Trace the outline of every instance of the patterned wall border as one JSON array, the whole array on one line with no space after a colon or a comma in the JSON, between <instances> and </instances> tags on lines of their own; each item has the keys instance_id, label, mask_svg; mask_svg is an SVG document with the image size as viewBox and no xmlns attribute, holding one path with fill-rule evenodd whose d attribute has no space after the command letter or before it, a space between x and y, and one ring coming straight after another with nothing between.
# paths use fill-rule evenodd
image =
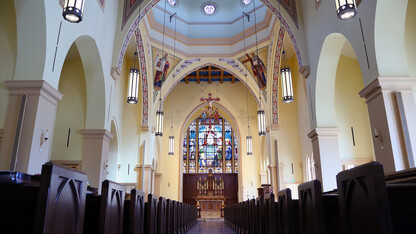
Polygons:
<instances>
[{"instance_id":1,"label":"patterned wall border","mask_svg":"<svg viewBox=\"0 0 416 234\"><path fill-rule=\"evenodd\" d=\"M142 128L148 128L148 90L147 75L147 71L145 57L145 53L144 49L143 42L140 30L137 28L135 32L138 48L140 64L141 69L142 85L143 108L142 112Z\"/></svg>"},{"instance_id":2,"label":"patterned wall border","mask_svg":"<svg viewBox=\"0 0 416 234\"><path fill-rule=\"evenodd\" d=\"M294 22L297 28L298 28L297 10L296 9L296 0L278 0L282 6L283 6L290 16Z\"/></svg>"},{"instance_id":3,"label":"patterned wall border","mask_svg":"<svg viewBox=\"0 0 416 234\"><path fill-rule=\"evenodd\" d=\"M272 93L272 130L277 130L278 128L278 82L280 62L283 43L284 36L285 34L285 30L284 26L281 26L279 30L278 39L275 56L275 60L273 72L273 86Z\"/></svg>"},{"instance_id":4,"label":"patterned wall border","mask_svg":"<svg viewBox=\"0 0 416 234\"><path fill-rule=\"evenodd\" d=\"M298 62L299 67L302 67L303 65L301 56L296 39L291 29L288 24L284 18L275 6L268 0L260 0L263 4L269 8L278 18L290 37L295 50Z\"/></svg>"}]
</instances>

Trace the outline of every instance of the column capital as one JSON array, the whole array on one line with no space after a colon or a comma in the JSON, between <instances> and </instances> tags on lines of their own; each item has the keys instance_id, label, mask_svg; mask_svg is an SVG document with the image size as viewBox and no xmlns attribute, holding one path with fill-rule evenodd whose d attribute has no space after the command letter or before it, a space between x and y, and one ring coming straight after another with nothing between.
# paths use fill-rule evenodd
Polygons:
<instances>
[{"instance_id":1,"label":"column capital","mask_svg":"<svg viewBox=\"0 0 416 234\"><path fill-rule=\"evenodd\" d=\"M371 100L375 97L380 94L384 91L390 92L392 91L396 91L413 90L416 86L416 78L408 77L378 77L378 78L374 80L369 84L361 91L360 90L359 95L363 98L367 99L367 102Z\"/></svg>"},{"instance_id":2,"label":"column capital","mask_svg":"<svg viewBox=\"0 0 416 234\"><path fill-rule=\"evenodd\" d=\"M17 95L26 95L24 94L33 95L37 95L42 96L52 103L55 104L62 99L63 95L57 90L47 82L44 80L8 80L4 82L9 90L10 96Z\"/></svg>"},{"instance_id":3,"label":"column capital","mask_svg":"<svg viewBox=\"0 0 416 234\"><path fill-rule=\"evenodd\" d=\"M308 136L312 141L319 137L337 137L340 132L340 129L338 128L314 128L309 134L308 132Z\"/></svg>"},{"instance_id":4,"label":"column capital","mask_svg":"<svg viewBox=\"0 0 416 234\"><path fill-rule=\"evenodd\" d=\"M85 139L102 139L107 142L110 142L113 137L113 136L108 130L104 129L84 129L80 131L82 132L81 133Z\"/></svg>"}]
</instances>

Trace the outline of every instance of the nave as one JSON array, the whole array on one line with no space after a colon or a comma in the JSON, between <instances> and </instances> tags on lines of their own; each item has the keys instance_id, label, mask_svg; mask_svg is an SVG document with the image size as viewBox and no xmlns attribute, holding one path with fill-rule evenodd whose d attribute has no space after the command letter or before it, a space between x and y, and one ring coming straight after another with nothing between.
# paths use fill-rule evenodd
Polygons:
<instances>
[{"instance_id":1,"label":"nave","mask_svg":"<svg viewBox=\"0 0 416 234\"><path fill-rule=\"evenodd\" d=\"M198 219L197 223L186 233L191 234L231 234L235 233L230 227L225 224L224 219L217 218L213 218L211 219Z\"/></svg>"}]
</instances>

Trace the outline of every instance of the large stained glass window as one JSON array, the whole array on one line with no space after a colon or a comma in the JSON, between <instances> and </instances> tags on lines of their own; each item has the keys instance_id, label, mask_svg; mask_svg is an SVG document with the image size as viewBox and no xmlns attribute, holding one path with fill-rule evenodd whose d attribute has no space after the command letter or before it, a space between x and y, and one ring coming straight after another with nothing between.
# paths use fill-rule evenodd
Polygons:
<instances>
[{"instance_id":1,"label":"large stained glass window","mask_svg":"<svg viewBox=\"0 0 416 234\"><path fill-rule=\"evenodd\" d=\"M214 173L238 173L238 152L237 139L234 131L230 123L223 118L213 119L215 118L205 118L199 117L192 122L184 135L183 148L183 173L208 173L210 169Z\"/></svg>"}]
</instances>

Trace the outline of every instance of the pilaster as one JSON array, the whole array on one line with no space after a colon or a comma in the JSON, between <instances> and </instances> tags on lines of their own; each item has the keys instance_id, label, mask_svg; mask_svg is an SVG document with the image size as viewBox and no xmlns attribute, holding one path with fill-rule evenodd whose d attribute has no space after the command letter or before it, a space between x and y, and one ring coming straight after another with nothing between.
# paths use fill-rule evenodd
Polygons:
<instances>
[{"instance_id":1,"label":"pilaster","mask_svg":"<svg viewBox=\"0 0 416 234\"><path fill-rule=\"evenodd\" d=\"M416 151L416 107L414 94L416 85L416 79L407 77L379 77L372 82L360 92L360 96L365 98L369 112L376 160L383 164L385 173L389 173L406 169L411 167L415 167Z\"/></svg>"},{"instance_id":2,"label":"pilaster","mask_svg":"<svg viewBox=\"0 0 416 234\"><path fill-rule=\"evenodd\" d=\"M10 81L5 81L6 86L9 90L9 98L2 145L0 149L0 169L5 170L14 170L31 174L41 173L41 166L49 160L51 147L50 141L53 137L57 103L63 96L59 91L43 80L12 80Z\"/></svg>"},{"instance_id":3,"label":"pilaster","mask_svg":"<svg viewBox=\"0 0 416 234\"><path fill-rule=\"evenodd\" d=\"M113 137L111 133L105 129L85 129L80 131L83 136L83 144L82 167L84 172L88 175L88 179L92 187L99 188L99 192L101 187L101 182L106 179L107 173L107 165L109 150L110 142Z\"/></svg>"},{"instance_id":4,"label":"pilaster","mask_svg":"<svg viewBox=\"0 0 416 234\"><path fill-rule=\"evenodd\" d=\"M337 188L336 177L337 173L341 171L341 166L339 154L338 135L340 131L338 128L316 128L307 135L311 140L312 144L315 164L316 178L322 182L323 190L326 191L332 190Z\"/></svg>"}]
</instances>

